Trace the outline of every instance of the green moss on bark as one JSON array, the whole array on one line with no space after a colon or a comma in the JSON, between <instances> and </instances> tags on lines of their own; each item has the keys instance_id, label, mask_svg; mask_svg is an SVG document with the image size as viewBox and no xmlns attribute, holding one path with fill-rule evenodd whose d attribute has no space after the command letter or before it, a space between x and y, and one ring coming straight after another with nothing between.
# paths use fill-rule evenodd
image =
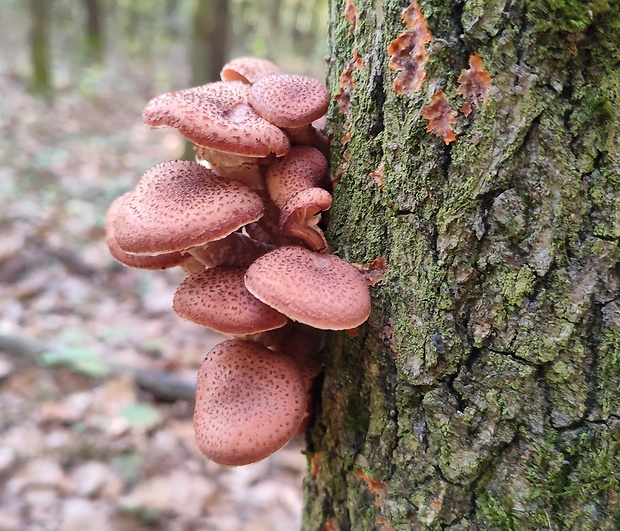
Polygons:
<instances>
[{"instance_id":1,"label":"green moss on bark","mask_svg":"<svg viewBox=\"0 0 620 531\"><path fill-rule=\"evenodd\" d=\"M363 70L356 75L349 116L342 116L335 105L330 109L333 137L332 167L343 176L336 187L328 238L336 253L356 263L385 257L389 272L373 290L373 314L354 338L338 332L331 340L319 412L308 442L313 473L308 476L305 528L373 529L576 528L617 528L620 502L617 498L619 390L615 381L620 369L620 310L616 300L620 284L620 131L619 12L608 2L532 2L419 0L434 38L429 46L428 76L422 91L410 98L392 92L394 73L387 68L386 46L402 31L401 2L382 2L382 25L376 25L375 3L356 1L362 18L354 32L342 17L343 4L332 2L332 50L329 82L333 92L355 48L363 57ZM455 127L458 140L449 146L428 133L421 112L435 90L442 87L454 109L460 107L456 81L472 53L480 54L494 81L488 104L466 117L459 113ZM385 484L385 491L377 497L365 477ZM382 187L369 175L382 164L384 169ZM346 130L352 135L345 147L340 143Z\"/></svg>"}]
</instances>

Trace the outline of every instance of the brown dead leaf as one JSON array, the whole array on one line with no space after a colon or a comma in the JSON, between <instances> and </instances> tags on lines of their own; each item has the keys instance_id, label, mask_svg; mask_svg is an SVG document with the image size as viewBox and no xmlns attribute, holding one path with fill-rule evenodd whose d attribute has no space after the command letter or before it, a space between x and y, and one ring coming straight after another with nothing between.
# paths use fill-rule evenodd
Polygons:
<instances>
[{"instance_id":1,"label":"brown dead leaf","mask_svg":"<svg viewBox=\"0 0 620 531\"><path fill-rule=\"evenodd\" d=\"M443 90L439 90L432 96L430 104L423 108L423 117L429 121L427 128L427 132L431 132L443 138L446 146L457 139L451 127L451 125L456 123L456 112L451 109Z\"/></svg>"},{"instance_id":2,"label":"brown dead leaf","mask_svg":"<svg viewBox=\"0 0 620 531\"><path fill-rule=\"evenodd\" d=\"M419 91L426 76L424 68L429 57L424 46L429 43L432 36L426 25L425 20L416 0L412 0L411 4L402 12L402 19L408 29L391 42L388 48L388 55L390 56L389 69L399 71L393 83L393 88L396 93L412 96Z\"/></svg>"},{"instance_id":3,"label":"brown dead leaf","mask_svg":"<svg viewBox=\"0 0 620 531\"><path fill-rule=\"evenodd\" d=\"M471 103L478 108L480 105L479 100L481 99L484 106L488 101L488 93L489 89L492 85L492 79L490 74L484 67L481 57L477 55L471 55L469 59L470 69L463 69L458 79L459 87L456 93L463 97L466 101L461 110L467 117L471 111ZM466 107L467 103L470 106Z\"/></svg>"}]
</instances>

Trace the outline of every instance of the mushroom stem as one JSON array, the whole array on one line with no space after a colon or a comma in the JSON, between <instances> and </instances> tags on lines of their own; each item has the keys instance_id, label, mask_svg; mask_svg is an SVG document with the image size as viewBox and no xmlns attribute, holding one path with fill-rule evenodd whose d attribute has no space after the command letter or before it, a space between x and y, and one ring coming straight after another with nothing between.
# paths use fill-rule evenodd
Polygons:
<instances>
[{"instance_id":1,"label":"mushroom stem","mask_svg":"<svg viewBox=\"0 0 620 531\"><path fill-rule=\"evenodd\" d=\"M324 155L327 157L329 156L330 143L328 138L320 131L315 128L311 123L307 125L295 128L282 128L288 137L292 145L305 145L313 147L319 150Z\"/></svg>"},{"instance_id":2,"label":"mushroom stem","mask_svg":"<svg viewBox=\"0 0 620 531\"><path fill-rule=\"evenodd\" d=\"M259 257L274 249L273 245L255 240L239 232L235 232L222 239L209 242L201 246L192 248L187 251L193 257L208 268L220 266L248 266Z\"/></svg>"},{"instance_id":3,"label":"mushroom stem","mask_svg":"<svg viewBox=\"0 0 620 531\"><path fill-rule=\"evenodd\" d=\"M203 146L196 146L196 159L198 163L209 168L219 176L244 183L254 189L261 190L265 188L265 182L263 172L263 168L266 163L271 160L271 157L263 158L241 156L211 149Z\"/></svg>"}]
</instances>

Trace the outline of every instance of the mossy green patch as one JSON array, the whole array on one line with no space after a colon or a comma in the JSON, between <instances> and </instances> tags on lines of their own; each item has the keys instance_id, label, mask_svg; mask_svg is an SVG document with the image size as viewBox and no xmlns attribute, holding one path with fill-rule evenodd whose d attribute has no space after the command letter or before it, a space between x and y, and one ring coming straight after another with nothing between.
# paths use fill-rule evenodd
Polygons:
<instances>
[{"instance_id":1,"label":"mossy green patch","mask_svg":"<svg viewBox=\"0 0 620 531\"><path fill-rule=\"evenodd\" d=\"M498 280L501 286L503 295L509 305L513 308L520 306L524 298L532 293L537 280L536 274L527 266L523 266L517 271L506 271L500 275Z\"/></svg>"}]
</instances>

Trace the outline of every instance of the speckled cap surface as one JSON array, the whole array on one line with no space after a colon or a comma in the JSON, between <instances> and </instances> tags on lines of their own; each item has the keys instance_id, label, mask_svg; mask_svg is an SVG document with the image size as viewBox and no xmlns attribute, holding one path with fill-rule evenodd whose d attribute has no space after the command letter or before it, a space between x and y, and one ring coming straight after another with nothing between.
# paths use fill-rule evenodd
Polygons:
<instances>
[{"instance_id":1,"label":"speckled cap surface","mask_svg":"<svg viewBox=\"0 0 620 531\"><path fill-rule=\"evenodd\" d=\"M296 433L305 412L307 397L303 379L297 364L293 359L283 354L274 353L258 343L236 340L230 340L217 345L207 355L200 368L197 379L196 401L194 415L194 427L198 446L207 457L221 464L235 466L247 464L263 459L280 448Z\"/></svg>"},{"instance_id":2,"label":"speckled cap surface","mask_svg":"<svg viewBox=\"0 0 620 531\"><path fill-rule=\"evenodd\" d=\"M182 135L195 144L231 154L256 157L265 157L272 153L278 156L284 155L290 147L289 139L280 129L259 116L247 102L249 86L239 81L217 82L161 95L152 99L143 110L143 119L146 124L155 127L166 126L176 128Z\"/></svg>"},{"instance_id":3,"label":"speckled cap surface","mask_svg":"<svg viewBox=\"0 0 620 531\"><path fill-rule=\"evenodd\" d=\"M330 98L328 90L322 82L316 79L304 76L288 75L275 75L262 78L251 86L249 90L248 101L259 115L278 127L295 128L308 125L325 114L328 108Z\"/></svg>"},{"instance_id":4,"label":"speckled cap surface","mask_svg":"<svg viewBox=\"0 0 620 531\"><path fill-rule=\"evenodd\" d=\"M294 320L317 328L337 330L348 329L358 326L368 318L370 311L370 297L368 289L359 272L349 263L333 255L315 253L303 247L290 246L279 248L260 257L249 267L245 277L246 288L257 298Z\"/></svg>"},{"instance_id":5,"label":"speckled cap surface","mask_svg":"<svg viewBox=\"0 0 620 531\"><path fill-rule=\"evenodd\" d=\"M247 335L283 327L288 320L284 315L260 301L250 294L244 283L245 267L216 267L188 276L176 290L173 301L173 309L179 316L201 325L208 327L225 334L236 335Z\"/></svg>"},{"instance_id":6,"label":"speckled cap surface","mask_svg":"<svg viewBox=\"0 0 620 531\"><path fill-rule=\"evenodd\" d=\"M219 177L206 168L196 163L187 161L168 161L151 168L142 176L135 189L127 194L121 204L113 225L116 241L125 252L140 254L158 254L185 250L226 236L244 225L259 220L263 213L263 203L259 195L246 185Z\"/></svg>"}]
</instances>

